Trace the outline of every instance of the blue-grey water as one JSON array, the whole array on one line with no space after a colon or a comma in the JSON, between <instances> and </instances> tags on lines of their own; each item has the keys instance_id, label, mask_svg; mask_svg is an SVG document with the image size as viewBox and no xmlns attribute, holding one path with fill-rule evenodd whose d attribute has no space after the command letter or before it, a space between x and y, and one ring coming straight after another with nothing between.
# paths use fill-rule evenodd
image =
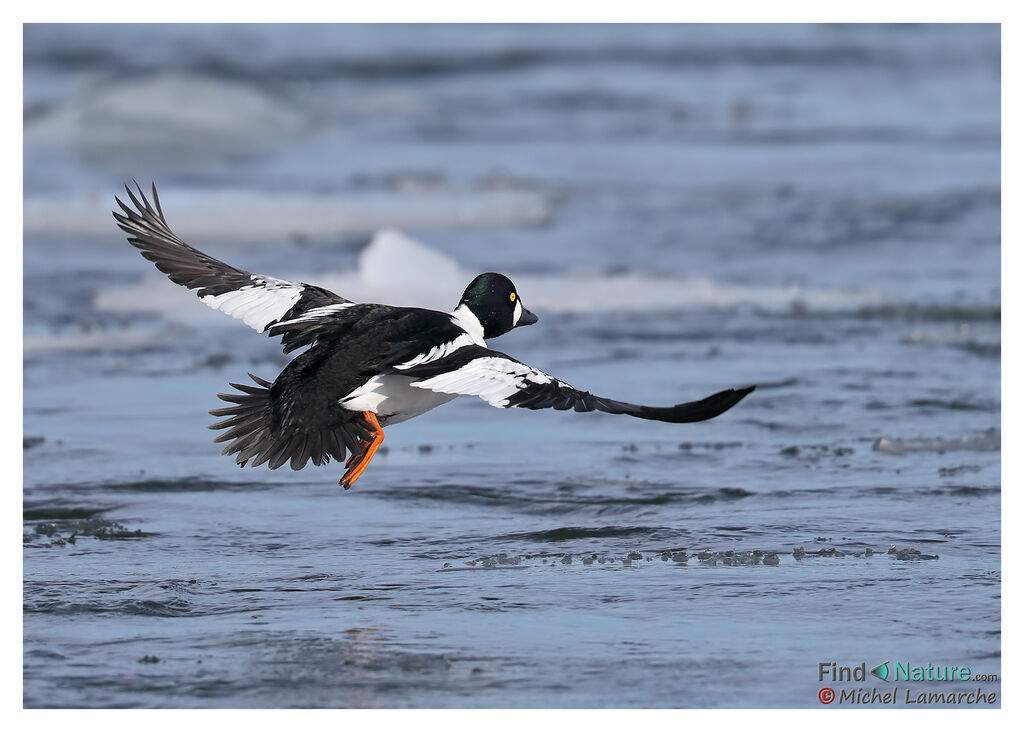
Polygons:
<instances>
[{"instance_id":1,"label":"blue-grey water","mask_svg":"<svg viewBox=\"0 0 1024 732\"><path fill-rule=\"evenodd\" d=\"M817 707L820 687L919 693L981 690L1001 703L999 682L819 681L818 663L968 666L973 674L1000 674L1000 38L998 26L385 27L27 26L25 31L24 450L24 705L30 707L776 707ZM708 423L670 426L608 415L496 409L466 397L386 432L385 448L350 492L337 487L342 467L242 471L209 440L215 394L250 371L269 379L288 361L275 344L175 288L127 245L109 216L113 195L128 180L156 181L172 227L199 248L247 270L322 284L354 299L451 308L473 273L506 271L541 322L498 339L494 346L591 392L643 403L668 404L755 382L760 388L730 412Z\"/></svg>"}]
</instances>

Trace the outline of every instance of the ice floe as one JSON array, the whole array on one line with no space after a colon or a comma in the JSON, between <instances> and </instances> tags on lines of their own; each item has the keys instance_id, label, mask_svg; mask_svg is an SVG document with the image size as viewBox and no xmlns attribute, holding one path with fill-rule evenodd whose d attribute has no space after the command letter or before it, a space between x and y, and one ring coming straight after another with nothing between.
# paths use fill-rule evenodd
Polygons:
<instances>
[{"instance_id":1,"label":"ice floe","mask_svg":"<svg viewBox=\"0 0 1024 732\"><path fill-rule=\"evenodd\" d=\"M143 76L84 87L64 105L43 112L25 123L25 144L69 147L85 157L112 165L122 162L160 162L165 169L170 162L183 166L258 152L264 146L305 135L312 124L291 105L274 98L254 87L201 76L174 73Z\"/></svg>"},{"instance_id":2,"label":"ice floe","mask_svg":"<svg viewBox=\"0 0 1024 732\"><path fill-rule=\"evenodd\" d=\"M695 308L721 308L750 307L771 311L789 311L795 308L828 311L854 309L881 300L881 295L853 291L743 285L717 282L709 277L667 277L640 273L606 274L591 272L547 274L527 274L507 271L531 309L549 312L633 311L638 312ZM380 229L360 255L355 269L322 273L271 272L266 274L320 285L357 302L375 302L446 309L454 307L465 286L478 272L468 269L450 257L393 228ZM103 290L96 295L95 306L103 312L157 312L177 316L191 296L179 288L158 284L163 278L155 274L136 284ZM244 267L243 260L233 263Z\"/></svg>"},{"instance_id":3,"label":"ice floe","mask_svg":"<svg viewBox=\"0 0 1024 732\"><path fill-rule=\"evenodd\" d=\"M266 245L297 238L328 240L354 235L367 236L387 226L423 230L539 225L549 220L553 205L548 194L539 191L516 189L458 190L408 190L396 193L368 193L335 195L278 194L238 190L202 191L160 191L172 227L183 238L203 250L206 242L246 245ZM109 238L113 243L119 236L109 212L114 205L113 195L81 194L31 196L23 205L25 235Z\"/></svg>"}]
</instances>

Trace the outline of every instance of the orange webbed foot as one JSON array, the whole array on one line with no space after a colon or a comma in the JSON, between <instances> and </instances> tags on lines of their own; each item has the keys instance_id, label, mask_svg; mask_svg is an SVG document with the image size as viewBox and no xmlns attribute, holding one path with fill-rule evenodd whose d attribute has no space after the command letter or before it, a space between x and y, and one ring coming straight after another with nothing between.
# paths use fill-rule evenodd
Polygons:
<instances>
[{"instance_id":1,"label":"orange webbed foot","mask_svg":"<svg viewBox=\"0 0 1024 732\"><path fill-rule=\"evenodd\" d=\"M384 435L374 412L363 412L362 416L370 428L371 440L367 442L361 442L365 449L360 455L353 454L345 464L346 471L339 483L346 491L350 488L366 469L383 440Z\"/></svg>"}]
</instances>

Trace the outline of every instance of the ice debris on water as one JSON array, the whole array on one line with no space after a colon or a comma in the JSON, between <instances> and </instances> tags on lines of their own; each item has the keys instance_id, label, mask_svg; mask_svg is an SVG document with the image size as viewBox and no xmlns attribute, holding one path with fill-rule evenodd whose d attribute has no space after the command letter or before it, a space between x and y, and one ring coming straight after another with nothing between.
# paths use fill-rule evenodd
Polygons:
<instances>
[{"instance_id":1,"label":"ice debris on water","mask_svg":"<svg viewBox=\"0 0 1024 732\"><path fill-rule=\"evenodd\" d=\"M88 536L98 539L130 539L147 537L149 534L138 529L132 530L118 522L93 516L80 519L65 519L49 522L45 521L35 524L32 534L27 533L23 534L23 543L38 546L64 546L77 543L78 537ZM39 542L43 537L49 539L48 543Z\"/></svg>"},{"instance_id":2,"label":"ice debris on water","mask_svg":"<svg viewBox=\"0 0 1024 732\"><path fill-rule=\"evenodd\" d=\"M999 429L991 428L980 435L951 438L931 438L922 436L914 438L879 438L873 445L873 450L884 454L898 456L913 452L933 452L941 454L952 451L997 451L1001 449L1001 433Z\"/></svg>"},{"instance_id":3,"label":"ice debris on water","mask_svg":"<svg viewBox=\"0 0 1024 732\"><path fill-rule=\"evenodd\" d=\"M464 567L454 567L452 562L444 562L439 571L452 571L458 569L505 569L544 566L553 569L560 566L566 567L578 564L589 567L596 565L609 565L613 567L634 568L641 566L643 561L652 562L656 556L667 566L690 567L689 561L694 558L700 567L733 567L778 566L783 563L783 555L791 555L795 561L818 559L870 558L877 555L888 556L898 560L920 560L939 559L937 555L925 554L914 548L898 548L893 544L884 555L869 546L861 550L848 547L841 549L831 545L808 551L804 546L795 546L791 552L758 549L713 551L708 549L692 552L682 549L670 549L646 553L635 550L623 554L593 552L576 554L569 552L556 552L540 554L510 554L503 552L466 561ZM822 542L832 540L819 536L815 541Z\"/></svg>"},{"instance_id":4,"label":"ice debris on water","mask_svg":"<svg viewBox=\"0 0 1024 732\"><path fill-rule=\"evenodd\" d=\"M498 554L481 557L467 562L468 566L473 567L479 566L488 569L500 566L516 566L520 565L524 558L522 555L509 556L507 553L503 552ZM450 563L446 563L446 567L450 567Z\"/></svg>"},{"instance_id":5,"label":"ice debris on water","mask_svg":"<svg viewBox=\"0 0 1024 732\"><path fill-rule=\"evenodd\" d=\"M914 548L898 548L893 544L888 550L887 554L899 560L905 561L914 560L934 560L940 557L936 555L925 554Z\"/></svg>"},{"instance_id":6,"label":"ice debris on water","mask_svg":"<svg viewBox=\"0 0 1024 732\"><path fill-rule=\"evenodd\" d=\"M793 458L802 456L808 462L815 463L827 458L838 457L845 457L854 454L854 449L846 446L832 446L826 444L790 445L780 449L779 454L785 457Z\"/></svg>"},{"instance_id":7,"label":"ice debris on water","mask_svg":"<svg viewBox=\"0 0 1024 732\"><path fill-rule=\"evenodd\" d=\"M938 468L938 473L940 477L950 477L965 473L976 473L981 471L981 466L965 464L954 466Z\"/></svg>"}]
</instances>

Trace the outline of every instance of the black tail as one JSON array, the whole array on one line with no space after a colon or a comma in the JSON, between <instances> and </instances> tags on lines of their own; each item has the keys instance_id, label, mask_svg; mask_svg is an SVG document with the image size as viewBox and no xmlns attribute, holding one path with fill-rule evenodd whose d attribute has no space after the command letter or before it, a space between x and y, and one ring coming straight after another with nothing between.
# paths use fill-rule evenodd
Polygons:
<instances>
[{"instance_id":1,"label":"black tail","mask_svg":"<svg viewBox=\"0 0 1024 732\"><path fill-rule=\"evenodd\" d=\"M253 468L267 462L270 469L275 469L290 461L292 470L300 470L311 459L316 466L327 464L332 457L339 462L344 462L347 449L356 453L359 449L359 440L369 440L369 435L359 428L358 413L353 413L353 419L327 428L317 424L304 424L282 417L282 408L288 406L274 399L273 384L249 373L256 386L230 383L241 394L217 394L219 398L234 405L209 411L210 415L229 418L209 426L213 430L228 429L213 442L230 442L221 453L225 455L237 454L235 462L244 467L251 459ZM281 429L282 424L287 424L289 429Z\"/></svg>"}]
</instances>

